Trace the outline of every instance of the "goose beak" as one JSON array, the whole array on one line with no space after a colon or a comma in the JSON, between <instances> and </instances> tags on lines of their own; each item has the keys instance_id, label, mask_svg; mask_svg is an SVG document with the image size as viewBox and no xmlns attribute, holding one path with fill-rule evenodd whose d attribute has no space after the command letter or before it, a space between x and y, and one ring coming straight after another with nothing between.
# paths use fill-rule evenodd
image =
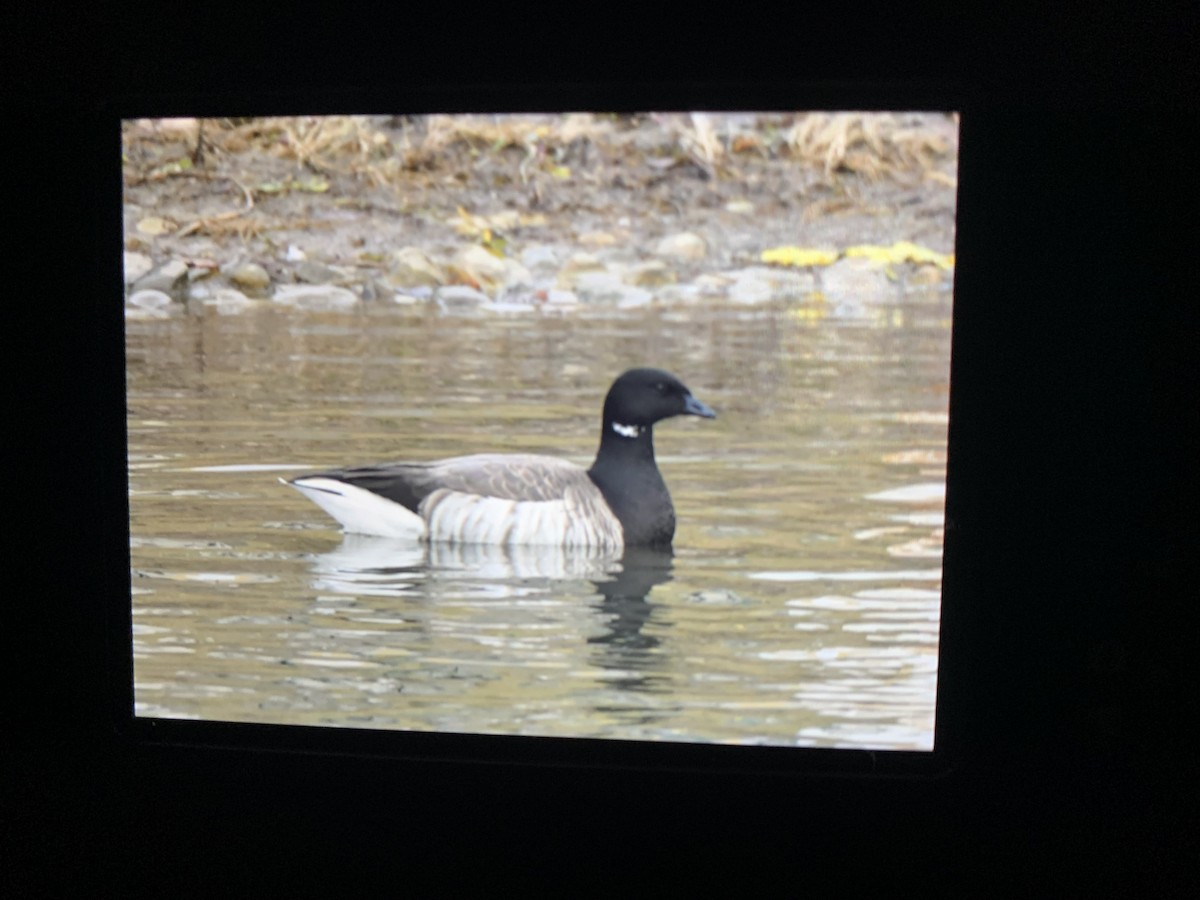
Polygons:
<instances>
[{"instance_id":1,"label":"goose beak","mask_svg":"<svg viewBox=\"0 0 1200 900\"><path fill-rule=\"evenodd\" d=\"M708 406L695 398L689 394L686 398L683 413L708 418L716 418L716 413Z\"/></svg>"}]
</instances>

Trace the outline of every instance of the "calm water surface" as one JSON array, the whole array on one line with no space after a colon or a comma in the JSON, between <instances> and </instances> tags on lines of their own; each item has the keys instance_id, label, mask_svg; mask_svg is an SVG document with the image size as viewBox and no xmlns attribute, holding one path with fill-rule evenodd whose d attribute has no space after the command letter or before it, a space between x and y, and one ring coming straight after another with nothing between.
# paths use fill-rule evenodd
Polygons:
<instances>
[{"instance_id":1,"label":"calm water surface","mask_svg":"<svg viewBox=\"0 0 1200 900\"><path fill-rule=\"evenodd\" d=\"M416 307L370 305L352 313L316 313L265 306L232 316L207 308L127 323L128 402L136 701L139 715L354 727L922 750L932 746L937 663L950 316L950 294L933 292L840 318L819 308L714 306L550 315L451 317ZM673 556L631 552L625 559L541 549L424 546L341 534L332 519L277 478L332 466L487 451L548 453L589 465L597 444L602 399L614 375L633 365L655 365L675 372L720 418L667 420L655 429L658 462L673 493L679 522Z\"/></svg>"}]
</instances>

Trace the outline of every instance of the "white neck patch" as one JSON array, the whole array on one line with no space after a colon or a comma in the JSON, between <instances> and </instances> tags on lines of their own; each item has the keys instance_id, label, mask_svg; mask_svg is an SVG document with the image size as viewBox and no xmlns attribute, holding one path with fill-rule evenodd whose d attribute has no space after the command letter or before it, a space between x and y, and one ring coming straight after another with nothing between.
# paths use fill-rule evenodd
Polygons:
<instances>
[{"instance_id":1,"label":"white neck patch","mask_svg":"<svg viewBox=\"0 0 1200 900\"><path fill-rule=\"evenodd\" d=\"M623 437L630 438L634 438L640 435L642 428L636 425L626 425L613 421L612 428L614 432Z\"/></svg>"}]
</instances>

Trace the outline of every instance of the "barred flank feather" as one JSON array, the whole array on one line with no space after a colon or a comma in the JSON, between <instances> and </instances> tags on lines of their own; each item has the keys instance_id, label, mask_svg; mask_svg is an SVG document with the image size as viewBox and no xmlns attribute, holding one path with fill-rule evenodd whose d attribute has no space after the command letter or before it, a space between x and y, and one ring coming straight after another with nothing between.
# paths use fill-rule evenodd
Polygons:
<instances>
[{"instance_id":1,"label":"barred flank feather","mask_svg":"<svg viewBox=\"0 0 1200 900\"><path fill-rule=\"evenodd\" d=\"M620 549L623 544L622 526L582 467L552 457L481 455L455 458L423 466L367 467L298 478L290 483L337 519L348 532L420 539L441 542L516 545L558 544L563 546ZM420 498L415 511L364 486L401 474L407 476L407 491Z\"/></svg>"}]
</instances>

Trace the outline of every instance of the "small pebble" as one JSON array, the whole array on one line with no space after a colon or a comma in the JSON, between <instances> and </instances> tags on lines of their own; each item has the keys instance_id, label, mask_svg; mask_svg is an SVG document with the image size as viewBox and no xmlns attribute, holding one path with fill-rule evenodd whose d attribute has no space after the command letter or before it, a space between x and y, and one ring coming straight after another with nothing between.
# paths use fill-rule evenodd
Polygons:
<instances>
[{"instance_id":1,"label":"small pebble","mask_svg":"<svg viewBox=\"0 0 1200 900\"><path fill-rule=\"evenodd\" d=\"M576 238L577 242L580 246L591 247L609 247L617 244L617 237L610 232L604 231L589 231L581 234Z\"/></svg>"},{"instance_id":2,"label":"small pebble","mask_svg":"<svg viewBox=\"0 0 1200 900\"><path fill-rule=\"evenodd\" d=\"M534 245L525 249L520 255L520 261L528 270L541 272L552 271L557 269L564 254L559 248L547 245Z\"/></svg>"},{"instance_id":3,"label":"small pebble","mask_svg":"<svg viewBox=\"0 0 1200 900\"><path fill-rule=\"evenodd\" d=\"M859 303L885 300L897 297L899 290L898 285L888 279L888 268L865 258L848 257L820 270L821 290L831 302L851 299Z\"/></svg>"},{"instance_id":4,"label":"small pebble","mask_svg":"<svg viewBox=\"0 0 1200 900\"><path fill-rule=\"evenodd\" d=\"M170 260L137 280L134 286L136 291L147 290L160 291L167 294L176 299L182 299L187 280L188 268L186 264L178 260Z\"/></svg>"},{"instance_id":5,"label":"small pebble","mask_svg":"<svg viewBox=\"0 0 1200 900\"><path fill-rule=\"evenodd\" d=\"M696 260L704 258L708 253L707 245L703 238L693 232L683 232L662 238L654 248L655 255L690 260Z\"/></svg>"},{"instance_id":6,"label":"small pebble","mask_svg":"<svg viewBox=\"0 0 1200 900\"><path fill-rule=\"evenodd\" d=\"M411 288L418 285L435 286L443 284L446 279L444 272L422 251L415 247L404 247L391 255L392 266L386 277L387 284L399 289Z\"/></svg>"},{"instance_id":7,"label":"small pebble","mask_svg":"<svg viewBox=\"0 0 1200 900\"><path fill-rule=\"evenodd\" d=\"M359 304L359 298L351 290L331 285L281 285L271 298L275 302L311 311L335 311L351 309Z\"/></svg>"},{"instance_id":8,"label":"small pebble","mask_svg":"<svg viewBox=\"0 0 1200 900\"><path fill-rule=\"evenodd\" d=\"M505 283L508 269L505 260L495 256L485 248L477 245L472 245L461 250L455 255L453 267L464 279L484 286L495 287Z\"/></svg>"},{"instance_id":9,"label":"small pebble","mask_svg":"<svg viewBox=\"0 0 1200 900\"><path fill-rule=\"evenodd\" d=\"M662 261L649 261L633 267L627 274L625 280L634 285L642 287L651 287L665 285L675 281L675 274Z\"/></svg>"},{"instance_id":10,"label":"small pebble","mask_svg":"<svg viewBox=\"0 0 1200 900\"><path fill-rule=\"evenodd\" d=\"M128 303L133 306L148 310L156 310L169 308L173 301L171 296L162 291L153 289L141 289L132 294L128 299Z\"/></svg>"},{"instance_id":11,"label":"small pebble","mask_svg":"<svg viewBox=\"0 0 1200 900\"><path fill-rule=\"evenodd\" d=\"M326 284L337 279L337 273L328 267L316 262L308 260L303 260L298 263L293 270L293 275L297 281L310 284Z\"/></svg>"},{"instance_id":12,"label":"small pebble","mask_svg":"<svg viewBox=\"0 0 1200 900\"><path fill-rule=\"evenodd\" d=\"M586 301L595 302L620 296L624 283L618 274L608 271L585 271L578 274L574 280L574 287L579 296Z\"/></svg>"},{"instance_id":13,"label":"small pebble","mask_svg":"<svg viewBox=\"0 0 1200 900\"><path fill-rule=\"evenodd\" d=\"M255 303L241 292L230 288L224 288L216 291L213 297L204 301L205 306L213 307L219 315L234 315L242 312Z\"/></svg>"},{"instance_id":14,"label":"small pebble","mask_svg":"<svg viewBox=\"0 0 1200 900\"><path fill-rule=\"evenodd\" d=\"M439 307L452 311L460 311L473 310L484 304L490 303L491 299L482 292L465 285L450 285L437 290L435 294Z\"/></svg>"},{"instance_id":15,"label":"small pebble","mask_svg":"<svg viewBox=\"0 0 1200 900\"><path fill-rule=\"evenodd\" d=\"M131 285L147 274L153 266L151 258L144 254L133 252L124 252L124 273L125 283L127 287Z\"/></svg>"},{"instance_id":16,"label":"small pebble","mask_svg":"<svg viewBox=\"0 0 1200 900\"><path fill-rule=\"evenodd\" d=\"M265 268L256 263L245 263L236 267L228 273L229 279L243 289L258 292L264 291L270 286L271 280Z\"/></svg>"}]
</instances>

